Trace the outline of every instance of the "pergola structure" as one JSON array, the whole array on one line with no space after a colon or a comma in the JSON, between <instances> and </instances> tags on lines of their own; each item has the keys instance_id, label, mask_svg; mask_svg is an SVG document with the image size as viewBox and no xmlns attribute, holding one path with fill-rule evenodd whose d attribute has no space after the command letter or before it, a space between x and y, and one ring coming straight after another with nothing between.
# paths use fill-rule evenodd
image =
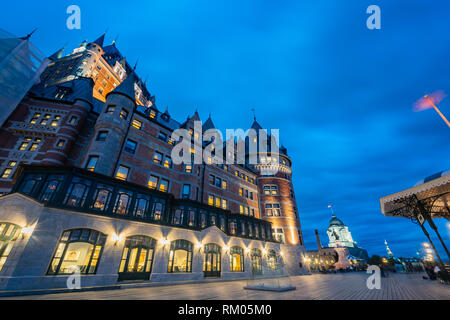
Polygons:
<instances>
[{"instance_id":1,"label":"pergola structure","mask_svg":"<svg viewBox=\"0 0 450 320\"><path fill-rule=\"evenodd\" d=\"M382 213L386 216L392 216L408 218L420 226L430 242L439 260L442 265L442 261L424 225L426 221L436 233L450 259L449 252L439 233L437 228L433 221L436 218L444 218L450 221L450 171L444 171L429 177L420 182L413 187L381 198L380 203Z\"/></svg>"}]
</instances>

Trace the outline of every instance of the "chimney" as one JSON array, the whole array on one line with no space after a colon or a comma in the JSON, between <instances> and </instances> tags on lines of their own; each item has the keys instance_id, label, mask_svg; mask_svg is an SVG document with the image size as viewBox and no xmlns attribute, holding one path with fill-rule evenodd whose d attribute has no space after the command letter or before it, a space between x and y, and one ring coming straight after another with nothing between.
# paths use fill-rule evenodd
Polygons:
<instances>
[{"instance_id":1,"label":"chimney","mask_svg":"<svg viewBox=\"0 0 450 320\"><path fill-rule=\"evenodd\" d=\"M320 238L318 231L319 230L315 230L316 240L317 240L318 250L320 251L322 248Z\"/></svg>"}]
</instances>

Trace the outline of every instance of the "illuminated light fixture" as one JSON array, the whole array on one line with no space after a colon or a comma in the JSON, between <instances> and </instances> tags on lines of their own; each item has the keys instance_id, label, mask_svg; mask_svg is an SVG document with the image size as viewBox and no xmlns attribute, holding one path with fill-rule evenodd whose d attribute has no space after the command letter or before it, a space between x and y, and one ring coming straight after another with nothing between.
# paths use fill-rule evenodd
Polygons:
<instances>
[{"instance_id":1,"label":"illuminated light fixture","mask_svg":"<svg viewBox=\"0 0 450 320\"><path fill-rule=\"evenodd\" d=\"M170 242L167 238L163 239L163 238L159 240L159 243L165 246L166 244L167 246Z\"/></svg>"},{"instance_id":2,"label":"illuminated light fixture","mask_svg":"<svg viewBox=\"0 0 450 320\"><path fill-rule=\"evenodd\" d=\"M111 238L114 243L115 247L122 239L122 236L120 235L118 235L114 233L112 236L112 238Z\"/></svg>"},{"instance_id":3,"label":"illuminated light fixture","mask_svg":"<svg viewBox=\"0 0 450 320\"><path fill-rule=\"evenodd\" d=\"M280 252L280 256L283 256L284 254L281 250Z\"/></svg>"},{"instance_id":4,"label":"illuminated light fixture","mask_svg":"<svg viewBox=\"0 0 450 320\"><path fill-rule=\"evenodd\" d=\"M196 248L198 249L202 249L203 248L203 244L199 242L196 244Z\"/></svg>"},{"instance_id":5,"label":"illuminated light fixture","mask_svg":"<svg viewBox=\"0 0 450 320\"><path fill-rule=\"evenodd\" d=\"M246 248L245 251L245 253L250 253L250 249L248 248Z\"/></svg>"},{"instance_id":6,"label":"illuminated light fixture","mask_svg":"<svg viewBox=\"0 0 450 320\"><path fill-rule=\"evenodd\" d=\"M265 249L262 250L263 255L266 255L267 254L267 250Z\"/></svg>"},{"instance_id":7,"label":"illuminated light fixture","mask_svg":"<svg viewBox=\"0 0 450 320\"><path fill-rule=\"evenodd\" d=\"M30 226L22 228L21 233L21 238L24 239L26 235L27 236L31 236L32 232L33 233L35 226L35 225L31 226Z\"/></svg>"},{"instance_id":8,"label":"illuminated light fixture","mask_svg":"<svg viewBox=\"0 0 450 320\"><path fill-rule=\"evenodd\" d=\"M225 244L224 249L226 252L230 250L230 246L226 245Z\"/></svg>"}]
</instances>

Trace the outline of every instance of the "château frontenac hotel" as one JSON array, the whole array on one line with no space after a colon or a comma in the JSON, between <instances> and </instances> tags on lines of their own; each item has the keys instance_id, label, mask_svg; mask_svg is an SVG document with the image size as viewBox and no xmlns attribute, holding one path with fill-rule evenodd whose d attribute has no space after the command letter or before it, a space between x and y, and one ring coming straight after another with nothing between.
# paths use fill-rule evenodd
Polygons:
<instances>
[{"instance_id":1,"label":"ch\u00e2teau frontenac hotel","mask_svg":"<svg viewBox=\"0 0 450 320\"><path fill-rule=\"evenodd\" d=\"M46 59L48 65L17 106L2 115L7 117L0 129L0 285L0 291L66 288L67 279L75 272L80 272L82 287L110 286L127 281L175 282L220 279L245 279L282 266L291 275L305 274L307 270L303 262L305 252L296 200L292 182L292 163L285 147L280 146L276 154L272 151L257 156L258 163L222 164L211 161L177 164L172 158L172 151L178 142L171 139L173 131L183 128L189 132L193 144L205 148L206 144L198 138L193 123L202 121L202 131L215 128L211 115L204 122L194 109L184 122L172 118L168 110L160 110L146 84L113 43L105 46L105 34L93 42L83 42L66 56L62 49ZM260 132L261 127L256 118L250 128ZM30 38L18 38L16 42L1 41L18 45Z\"/></svg>"}]
</instances>

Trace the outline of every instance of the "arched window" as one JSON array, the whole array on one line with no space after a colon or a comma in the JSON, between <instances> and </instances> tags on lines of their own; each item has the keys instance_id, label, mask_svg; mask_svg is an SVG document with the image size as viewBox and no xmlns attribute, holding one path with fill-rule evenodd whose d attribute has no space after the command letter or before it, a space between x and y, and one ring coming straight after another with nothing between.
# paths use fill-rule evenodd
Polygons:
<instances>
[{"instance_id":1,"label":"arched window","mask_svg":"<svg viewBox=\"0 0 450 320\"><path fill-rule=\"evenodd\" d=\"M150 197L146 196L147 195L138 194L136 198L136 203L135 203L133 215L136 217L141 218L145 218L146 213L148 209L150 201Z\"/></svg>"},{"instance_id":2,"label":"arched window","mask_svg":"<svg viewBox=\"0 0 450 320\"><path fill-rule=\"evenodd\" d=\"M74 177L68 189L64 203L69 206L78 207L82 207L84 205L89 188L91 185L91 181L84 179Z\"/></svg>"},{"instance_id":3,"label":"arched window","mask_svg":"<svg viewBox=\"0 0 450 320\"><path fill-rule=\"evenodd\" d=\"M1 271L14 245L15 241L19 235L21 231L21 227L12 223L0 222L0 271Z\"/></svg>"},{"instance_id":4,"label":"arched window","mask_svg":"<svg viewBox=\"0 0 450 320\"><path fill-rule=\"evenodd\" d=\"M106 235L97 231L90 229L74 229L64 231L58 244L48 271L48 274L71 274L79 270L81 274L95 274L97 269L99 259L100 259L106 240Z\"/></svg>"},{"instance_id":5,"label":"arched window","mask_svg":"<svg viewBox=\"0 0 450 320\"><path fill-rule=\"evenodd\" d=\"M221 272L221 248L219 245L212 243L205 245L204 250L205 255L204 266L204 276L207 277L216 277L220 276Z\"/></svg>"},{"instance_id":6,"label":"arched window","mask_svg":"<svg viewBox=\"0 0 450 320\"><path fill-rule=\"evenodd\" d=\"M114 213L117 214L123 215L127 214L128 208L131 201L131 199L132 195L128 192L123 190L120 190L117 196L116 201L114 208Z\"/></svg>"},{"instance_id":7,"label":"arched window","mask_svg":"<svg viewBox=\"0 0 450 320\"><path fill-rule=\"evenodd\" d=\"M269 249L267 255L267 262L268 268L274 270L278 269L278 262L277 255L275 251L276 250Z\"/></svg>"},{"instance_id":8,"label":"arched window","mask_svg":"<svg viewBox=\"0 0 450 320\"><path fill-rule=\"evenodd\" d=\"M156 242L155 239L141 235L128 237L126 240L119 269L119 281L124 280L129 280L133 279L138 280L148 280L151 272Z\"/></svg>"},{"instance_id":9,"label":"arched window","mask_svg":"<svg viewBox=\"0 0 450 320\"><path fill-rule=\"evenodd\" d=\"M244 252L243 248L236 246L235 246L230 249L230 271L233 272L244 272Z\"/></svg>"},{"instance_id":10,"label":"arched window","mask_svg":"<svg viewBox=\"0 0 450 320\"><path fill-rule=\"evenodd\" d=\"M47 179L41 191L40 197L39 197L41 201L45 201L50 202L52 201L54 196L58 190L64 177L63 175L50 175Z\"/></svg>"},{"instance_id":11,"label":"arched window","mask_svg":"<svg viewBox=\"0 0 450 320\"><path fill-rule=\"evenodd\" d=\"M91 207L94 209L101 211L106 211L109 202L112 195L113 189L113 187L103 184L98 184L94 193L94 199L93 203Z\"/></svg>"},{"instance_id":12,"label":"arched window","mask_svg":"<svg viewBox=\"0 0 450 320\"><path fill-rule=\"evenodd\" d=\"M262 259L261 252L259 249L255 248L251 250L251 260L252 270L253 274L262 274Z\"/></svg>"},{"instance_id":13,"label":"arched window","mask_svg":"<svg viewBox=\"0 0 450 320\"><path fill-rule=\"evenodd\" d=\"M193 244L186 240L176 240L171 242L169 258L168 273L192 272L192 264Z\"/></svg>"}]
</instances>

